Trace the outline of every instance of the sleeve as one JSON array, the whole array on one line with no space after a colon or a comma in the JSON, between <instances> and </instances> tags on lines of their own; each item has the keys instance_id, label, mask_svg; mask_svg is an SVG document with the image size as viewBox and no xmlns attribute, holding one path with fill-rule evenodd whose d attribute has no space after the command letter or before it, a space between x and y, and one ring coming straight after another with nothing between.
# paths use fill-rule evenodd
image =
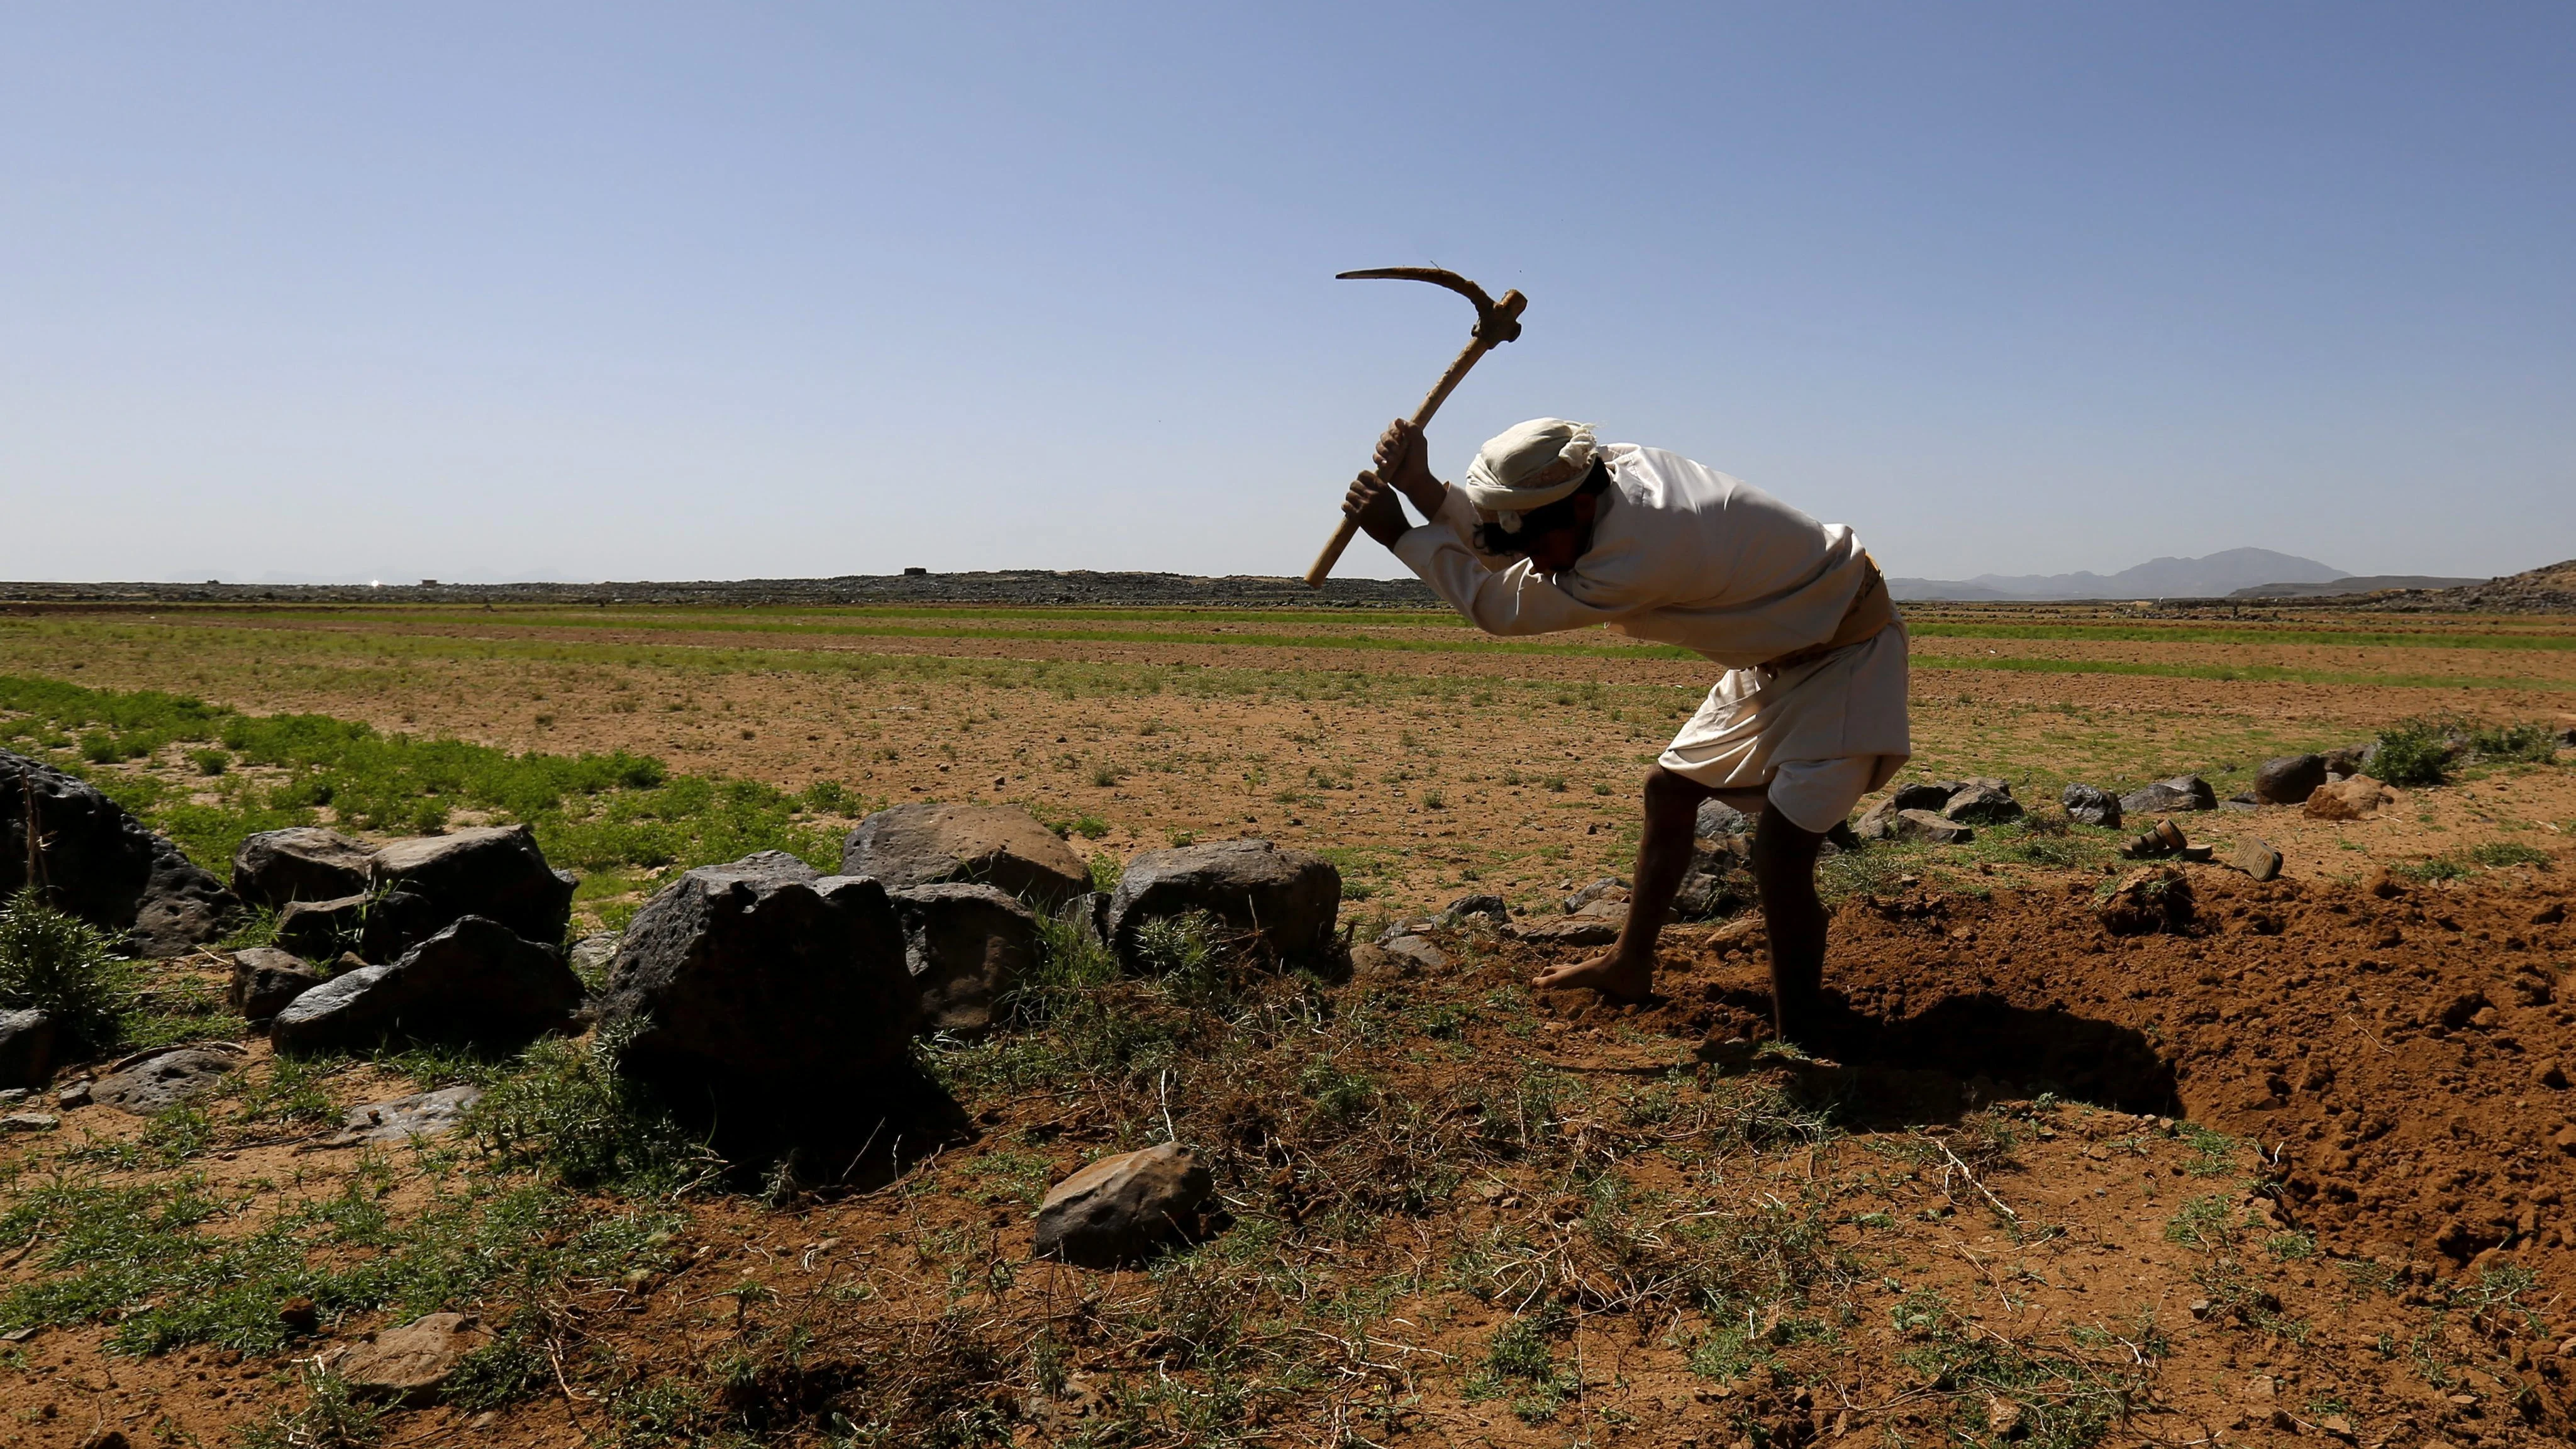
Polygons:
<instances>
[{"instance_id":1,"label":"sleeve","mask_svg":"<svg viewBox=\"0 0 2576 1449\"><path fill-rule=\"evenodd\" d=\"M1392 551L1445 601L1485 632L1501 636L1528 635L1570 630L1608 623L1630 611L1583 603L1563 591L1521 558L1502 568L1490 568L1447 528L1428 526L1411 529L1397 540Z\"/></svg>"}]
</instances>

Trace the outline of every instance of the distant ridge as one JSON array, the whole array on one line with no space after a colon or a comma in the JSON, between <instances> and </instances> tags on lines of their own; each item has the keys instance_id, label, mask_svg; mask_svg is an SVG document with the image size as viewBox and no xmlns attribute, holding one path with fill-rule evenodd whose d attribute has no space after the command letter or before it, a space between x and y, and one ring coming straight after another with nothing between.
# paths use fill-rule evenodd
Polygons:
<instances>
[{"instance_id":1,"label":"distant ridge","mask_svg":"<svg viewBox=\"0 0 2576 1449\"><path fill-rule=\"evenodd\" d=\"M2445 589L2483 584L2490 580L2473 578L2399 575L2349 576L2318 583L2295 583L2273 582L2234 591L2227 597L2243 599L2339 597L2397 590L2424 590Z\"/></svg>"},{"instance_id":2,"label":"distant ridge","mask_svg":"<svg viewBox=\"0 0 2576 1449\"><path fill-rule=\"evenodd\" d=\"M425 581L411 584L151 583L0 582L0 604L201 603L205 604L384 603L481 605L498 603L716 605L929 604L1370 608L1438 609L1446 606L1418 579L1333 578L1318 592L1295 578L1259 576L1202 577L1162 573L1025 570L1005 570L735 581L463 584Z\"/></svg>"},{"instance_id":3,"label":"distant ridge","mask_svg":"<svg viewBox=\"0 0 2576 1449\"><path fill-rule=\"evenodd\" d=\"M2198 558L2161 557L2111 575L2082 572L2052 575L1982 575L1962 581L1891 577L1888 585L1899 600L1979 601L2223 597L2252 586L2323 584L2348 578L2344 571L2317 561L2258 548L2237 548Z\"/></svg>"}]
</instances>

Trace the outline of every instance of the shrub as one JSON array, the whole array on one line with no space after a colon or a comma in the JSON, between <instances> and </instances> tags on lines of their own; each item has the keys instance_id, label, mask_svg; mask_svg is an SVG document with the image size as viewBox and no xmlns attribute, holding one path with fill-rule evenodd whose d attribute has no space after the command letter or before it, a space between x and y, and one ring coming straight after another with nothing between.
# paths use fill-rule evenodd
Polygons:
<instances>
[{"instance_id":1,"label":"shrub","mask_svg":"<svg viewBox=\"0 0 2576 1449\"><path fill-rule=\"evenodd\" d=\"M2382 732L2365 770L2387 784L2409 786L2440 784L2455 751L2444 726L2438 721L2419 719L2402 722Z\"/></svg>"},{"instance_id":2,"label":"shrub","mask_svg":"<svg viewBox=\"0 0 2576 1449\"><path fill-rule=\"evenodd\" d=\"M132 965L115 954L108 937L92 925L49 906L32 887L19 892L0 912L0 1006L15 1010L33 1008L50 1013L68 1051L93 1052L114 1045L119 1033L119 1021L133 999Z\"/></svg>"},{"instance_id":3,"label":"shrub","mask_svg":"<svg viewBox=\"0 0 2576 1449\"><path fill-rule=\"evenodd\" d=\"M2554 759L2557 743L2556 731L2545 725L2527 723L2518 725L2482 728L2471 732L2468 746L2482 759L2496 761L2520 761L2549 762Z\"/></svg>"}]
</instances>

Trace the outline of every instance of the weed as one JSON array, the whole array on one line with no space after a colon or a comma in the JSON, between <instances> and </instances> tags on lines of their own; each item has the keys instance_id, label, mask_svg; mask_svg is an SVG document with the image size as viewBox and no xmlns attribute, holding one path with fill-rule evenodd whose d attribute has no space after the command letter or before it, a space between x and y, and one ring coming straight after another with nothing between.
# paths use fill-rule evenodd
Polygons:
<instances>
[{"instance_id":1,"label":"weed","mask_svg":"<svg viewBox=\"0 0 2576 1449\"><path fill-rule=\"evenodd\" d=\"M52 1016L66 1056L89 1055L115 1045L135 996L134 966L116 955L107 936L93 926L51 906L34 886L23 888L0 909L0 1008L43 1010Z\"/></svg>"},{"instance_id":2,"label":"weed","mask_svg":"<svg viewBox=\"0 0 2576 1449\"><path fill-rule=\"evenodd\" d=\"M528 1049L522 1069L496 1083L469 1111L467 1125L478 1140L505 1162L524 1163L577 1190L611 1188L635 1196L674 1197L713 1178L722 1168L712 1152L692 1138L645 1088L618 1074L615 1061L639 1029L630 1021L603 1028L589 1046L549 1039Z\"/></svg>"}]
</instances>

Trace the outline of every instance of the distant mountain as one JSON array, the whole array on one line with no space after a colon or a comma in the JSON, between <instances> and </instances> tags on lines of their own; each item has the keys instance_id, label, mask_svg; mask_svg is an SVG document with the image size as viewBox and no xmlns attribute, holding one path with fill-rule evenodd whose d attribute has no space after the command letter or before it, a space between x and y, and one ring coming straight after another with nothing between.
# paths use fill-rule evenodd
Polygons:
<instances>
[{"instance_id":1,"label":"distant mountain","mask_svg":"<svg viewBox=\"0 0 2576 1449\"><path fill-rule=\"evenodd\" d=\"M2219 597L2260 584L2327 583L2348 577L2343 571L2317 561L2258 548L2238 548L2198 558L2161 557L2108 576L2089 572L2050 575L1981 575L1966 581L1890 578L1892 595L1901 600L2131 599L2177 597Z\"/></svg>"},{"instance_id":2,"label":"distant mountain","mask_svg":"<svg viewBox=\"0 0 2576 1449\"><path fill-rule=\"evenodd\" d=\"M2324 582L2272 582L2233 591L2229 598L2304 598L2335 597L2391 590L2425 590L2454 588L2486 583L2487 579L2437 576L2383 575L2379 576L2348 576Z\"/></svg>"}]
</instances>

